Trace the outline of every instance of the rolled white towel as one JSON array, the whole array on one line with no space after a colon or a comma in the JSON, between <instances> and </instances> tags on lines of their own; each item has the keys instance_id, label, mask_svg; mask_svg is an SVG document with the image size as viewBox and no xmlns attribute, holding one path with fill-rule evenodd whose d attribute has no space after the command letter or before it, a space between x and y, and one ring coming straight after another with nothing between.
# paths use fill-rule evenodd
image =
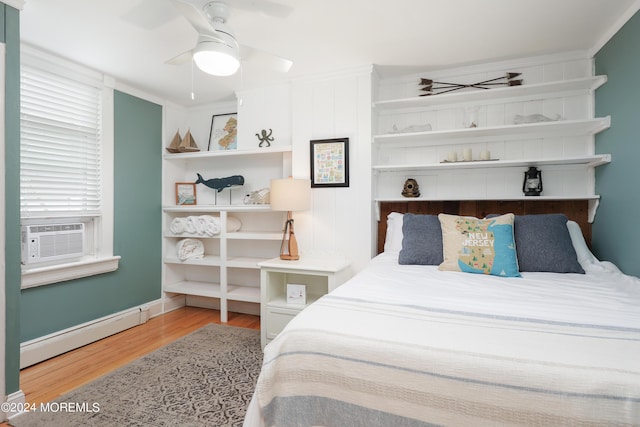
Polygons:
<instances>
[{"instance_id":1,"label":"rolled white towel","mask_svg":"<svg viewBox=\"0 0 640 427\"><path fill-rule=\"evenodd\" d=\"M209 236L213 236L219 234L221 230L220 225L219 217L215 217L210 215L201 215L200 218L204 225L203 228L203 234Z\"/></svg>"},{"instance_id":2,"label":"rolled white towel","mask_svg":"<svg viewBox=\"0 0 640 427\"><path fill-rule=\"evenodd\" d=\"M204 216L199 216L194 218L194 223L196 227L196 233L199 235L204 235L206 231L207 223L206 217L205 219Z\"/></svg>"},{"instance_id":3,"label":"rolled white towel","mask_svg":"<svg viewBox=\"0 0 640 427\"><path fill-rule=\"evenodd\" d=\"M176 249L178 258L182 261L189 259L202 259L204 256L204 246L203 242L197 239L186 238L178 241Z\"/></svg>"},{"instance_id":4,"label":"rolled white towel","mask_svg":"<svg viewBox=\"0 0 640 427\"><path fill-rule=\"evenodd\" d=\"M174 234L182 234L184 231L184 218L174 218L171 223L170 228L171 233Z\"/></svg>"},{"instance_id":5,"label":"rolled white towel","mask_svg":"<svg viewBox=\"0 0 640 427\"><path fill-rule=\"evenodd\" d=\"M196 234L196 224L195 217L191 216L189 216L185 219L184 228L185 232L191 234Z\"/></svg>"}]
</instances>

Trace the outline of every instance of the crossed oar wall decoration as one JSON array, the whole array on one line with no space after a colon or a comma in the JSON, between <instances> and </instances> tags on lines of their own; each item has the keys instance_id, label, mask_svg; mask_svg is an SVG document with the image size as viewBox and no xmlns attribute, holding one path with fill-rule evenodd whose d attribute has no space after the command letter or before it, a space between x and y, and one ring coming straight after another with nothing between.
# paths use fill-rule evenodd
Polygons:
<instances>
[{"instance_id":1,"label":"crossed oar wall decoration","mask_svg":"<svg viewBox=\"0 0 640 427\"><path fill-rule=\"evenodd\" d=\"M439 82L423 78L420 81L421 90L427 92L419 95L424 96L435 95L450 92L467 88L490 89L497 86L517 86L522 85L523 81L522 79L515 79L522 74L520 73L508 72L503 76L471 84L461 84L455 83Z\"/></svg>"}]
</instances>

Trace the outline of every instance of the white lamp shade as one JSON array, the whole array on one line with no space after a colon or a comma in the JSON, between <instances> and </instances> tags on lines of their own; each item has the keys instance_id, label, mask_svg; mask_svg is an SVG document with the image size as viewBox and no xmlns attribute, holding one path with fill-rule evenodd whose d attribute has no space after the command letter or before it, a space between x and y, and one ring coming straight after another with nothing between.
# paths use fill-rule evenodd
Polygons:
<instances>
[{"instance_id":1,"label":"white lamp shade","mask_svg":"<svg viewBox=\"0 0 640 427\"><path fill-rule=\"evenodd\" d=\"M236 50L226 44L216 41L209 41L205 40L199 42L193 53L193 59L196 64L203 72L217 76L229 76L235 74L240 65Z\"/></svg>"},{"instance_id":2,"label":"white lamp shade","mask_svg":"<svg viewBox=\"0 0 640 427\"><path fill-rule=\"evenodd\" d=\"M309 179L298 179L288 178L286 179L275 179L271 181L270 196L270 205L273 210L284 211L301 211L309 209L311 196L310 183Z\"/></svg>"}]
</instances>

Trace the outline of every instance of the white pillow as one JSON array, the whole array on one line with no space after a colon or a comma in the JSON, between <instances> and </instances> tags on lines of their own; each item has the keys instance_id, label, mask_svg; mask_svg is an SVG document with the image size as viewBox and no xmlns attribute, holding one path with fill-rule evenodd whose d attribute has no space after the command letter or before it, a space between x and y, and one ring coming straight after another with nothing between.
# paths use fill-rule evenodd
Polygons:
<instances>
[{"instance_id":1,"label":"white pillow","mask_svg":"<svg viewBox=\"0 0 640 427\"><path fill-rule=\"evenodd\" d=\"M403 231L403 222L404 214L396 212L391 212L387 217L387 227L384 248L384 252L398 252L402 249Z\"/></svg>"},{"instance_id":2,"label":"white pillow","mask_svg":"<svg viewBox=\"0 0 640 427\"><path fill-rule=\"evenodd\" d=\"M576 252L578 262L585 268L585 265L593 264L598 262L598 260L592 253L589 249L586 243L581 229L579 225L574 221L568 220L567 225L572 243Z\"/></svg>"}]
</instances>

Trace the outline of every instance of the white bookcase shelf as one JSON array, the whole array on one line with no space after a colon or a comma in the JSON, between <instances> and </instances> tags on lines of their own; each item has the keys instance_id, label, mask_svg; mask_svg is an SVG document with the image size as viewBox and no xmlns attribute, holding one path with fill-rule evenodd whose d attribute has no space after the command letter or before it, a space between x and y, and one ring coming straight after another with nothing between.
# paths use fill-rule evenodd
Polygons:
<instances>
[{"instance_id":1,"label":"white bookcase shelf","mask_svg":"<svg viewBox=\"0 0 640 427\"><path fill-rule=\"evenodd\" d=\"M226 212L267 212L271 211L270 205L195 205L191 206L166 206L162 208L165 213L185 213L202 214Z\"/></svg>"},{"instance_id":2,"label":"white bookcase shelf","mask_svg":"<svg viewBox=\"0 0 640 427\"><path fill-rule=\"evenodd\" d=\"M228 287L227 294L230 299L237 301L241 301L255 303L260 303L260 288L250 288L245 286L241 286L229 285Z\"/></svg>"},{"instance_id":3,"label":"white bookcase shelf","mask_svg":"<svg viewBox=\"0 0 640 427\"><path fill-rule=\"evenodd\" d=\"M248 231L244 232L239 231L239 232L227 233L227 239L232 240L268 240L281 241L283 236L282 232L256 231Z\"/></svg>"},{"instance_id":4,"label":"white bookcase shelf","mask_svg":"<svg viewBox=\"0 0 640 427\"><path fill-rule=\"evenodd\" d=\"M164 291L183 294L181 293L206 297L220 298L222 295L220 284L216 283L208 282L182 281L173 284L165 286Z\"/></svg>"},{"instance_id":5,"label":"white bookcase shelf","mask_svg":"<svg viewBox=\"0 0 640 427\"><path fill-rule=\"evenodd\" d=\"M203 151L183 153L164 153L164 160L192 160L231 157L263 156L265 155L283 153L289 153L293 150L291 145L283 145L281 146L274 146L260 149L244 150L227 150L207 151Z\"/></svg>"},{"instance_id":6,"label":"white bookcase shelf","mask_svg":"<svg viewBox=\"0 0 640 427\"><path fill-rule=\"evenodd\" d=\"M176 257L168 256L164 259L165 263L170 264L188 265L209 266L220 266L223 264L222 259L218 256L207 255L202 258L198 259L188 259L183 261Z\"/></svg>"},{"instance_id":7,"label":"white bookcase shelf","mask_svg":"<svg viewBox=\"0 0 640 427\"><path fill-rule=\"evenodd\" d=\"M269 205L243 204L244 194L269 186L270 179L290 176L291 145L257 149L164 154L164 205L162 209L163 218L164 256L163 291L171 295L181 294L187 297L202 297L214 299L211 305L219 306L221 321L226 322L228 318L229 304L244 308L247 303L260 304L260 269L258 264L278 254L282 235L282 227L285 217L283 212L273 211ZM175 206L174 182L194 182L197 172L205 178L216 178L238 174L245 178L245 186L238 188L225 189L221 193L197 183L197 205ZM221 232L212 236L171 232L171 224L174 219L202 215L209 215L219 219ZM177 245L184 237L202 240L205 254L201 259L189 258L183 261L178 258ZM240 221L242 227L237 231L227 230L227 222L232 217ZM259 307L251 311L259 314Z\"/></svg>"}]
</instances>

